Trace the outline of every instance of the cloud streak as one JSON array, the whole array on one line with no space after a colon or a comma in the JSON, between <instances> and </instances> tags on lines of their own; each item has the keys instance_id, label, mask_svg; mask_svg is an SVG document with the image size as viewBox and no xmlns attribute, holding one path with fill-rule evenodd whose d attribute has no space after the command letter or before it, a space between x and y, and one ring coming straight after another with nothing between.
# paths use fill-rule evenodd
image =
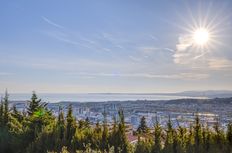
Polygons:
<instances>
[{"instance_id":1,"label":"cloud streak","mask_svg":"<svg viewBox=\"0 0 232 153\"><path fill-rule=\"evenodd\" d=\"M88 78L103 77L123 77L140 78L146 78L151 79L155 78L162 79L173 79L190 80L196 80L206 79L210 77L209 74L201 74L189 73L171 74L161 74L143 73L95 73L79 72L80 73L70 72L72 73L67 73L67 75L78 76L84 77L82 76L84 76Z\"/></svg>"},{"instance_id":2,"label":"cloud streak","mask_svg":"<svg viewBox=\"0 0 232 153\"><path fill-rule=\"evenodd\" d=\"M53 26L61 29L65 29L63 26L58 24L43 16L42 15L42 19L49 24Z\"/></svg>"}]
</instances>

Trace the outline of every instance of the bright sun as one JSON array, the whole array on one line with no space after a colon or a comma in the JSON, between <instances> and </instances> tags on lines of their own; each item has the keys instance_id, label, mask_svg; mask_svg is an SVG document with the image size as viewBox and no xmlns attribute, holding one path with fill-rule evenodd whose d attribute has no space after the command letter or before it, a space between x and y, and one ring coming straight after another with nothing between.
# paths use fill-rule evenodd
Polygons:
<instances>
[{"instance_id":1,"label":"bright sun","mask_svg":"<svg viewBox=\"0 0 232 153\"><path fill-rule=\"evenodd\" d=\"M209 40L210 35L207 29L201 28L197 29L193 34L193 38L194 42L198 45L201 45L202 46L206 44Z\"/></svg>"}]
</instances>

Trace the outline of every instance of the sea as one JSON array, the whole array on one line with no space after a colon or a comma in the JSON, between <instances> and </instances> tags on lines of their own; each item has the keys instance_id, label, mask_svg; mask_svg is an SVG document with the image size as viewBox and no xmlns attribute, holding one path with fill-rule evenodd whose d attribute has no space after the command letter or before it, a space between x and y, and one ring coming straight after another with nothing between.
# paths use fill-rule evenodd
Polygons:
<instances>
[{"instance_id":1,"label":"sea","mask_svg":"<svg viewBox=\"0 0 232 153\"><path fill-rule=\"evenodd\" d=\"M207 99L207 97L195 97L183 96L179 96L164 94L150 94L142 93L140 94L120 93L74 93L37 93L38 98L42 99L42 101L51 103L67 101L65 102L98 102L117 101L126 101L145 100L163 100L182 99L190 98L195 99ZM9 100L12 101L21 101L30 100L32 94L18 93L13 93L9 94ZM3 96L5 94L1 94L3 98Z\"/></svg>"}]
</instances>

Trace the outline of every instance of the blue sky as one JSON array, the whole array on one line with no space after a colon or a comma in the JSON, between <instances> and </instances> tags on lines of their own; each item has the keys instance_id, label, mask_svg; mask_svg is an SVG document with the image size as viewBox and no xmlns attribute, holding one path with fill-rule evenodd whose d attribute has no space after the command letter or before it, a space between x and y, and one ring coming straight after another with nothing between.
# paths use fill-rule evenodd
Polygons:
<instances>
[{"instance_id":1,"label":"blue sky","mask_svg":"<svg viewBox=\"0 0 232 153\"><path fill-rule=\"evenodd\" d=\"M232 90L232 49L231 45L232 39L232 1L222 1L210 0L199 1L195 0L191 1L179 0L174 1L162 0L158 1L107 0L89 1L85 0L69 1L42 0L40 1L1 1L0 12L0 91L7 89L11 92L18 92L22 93L34 91L49 93L74 93L97 92L173 92L188 90L206 90L210 89L221 90ZM211 40L203 47L195 45L190 34L200 27L206 28L209 32Z\"/></svg>"}]
</instances>

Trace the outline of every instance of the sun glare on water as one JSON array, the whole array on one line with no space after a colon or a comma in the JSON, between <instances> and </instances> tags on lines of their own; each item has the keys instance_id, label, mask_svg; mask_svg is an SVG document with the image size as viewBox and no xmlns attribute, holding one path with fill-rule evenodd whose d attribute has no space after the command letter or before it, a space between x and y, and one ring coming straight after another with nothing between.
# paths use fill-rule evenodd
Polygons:
<instances>
[{"instance_id":1,"label":"sun glare on water","mask_svg":"<svg viewBox=\"0 0 232 153\"><path fill-rule=\"evenodd\" d=\"M196 29L193 34L193 39L196 44L202 46L208 43L210 36L210 34L208 30L203 28L198 28L200 29Z\"/></svg>"}]
</instances>

